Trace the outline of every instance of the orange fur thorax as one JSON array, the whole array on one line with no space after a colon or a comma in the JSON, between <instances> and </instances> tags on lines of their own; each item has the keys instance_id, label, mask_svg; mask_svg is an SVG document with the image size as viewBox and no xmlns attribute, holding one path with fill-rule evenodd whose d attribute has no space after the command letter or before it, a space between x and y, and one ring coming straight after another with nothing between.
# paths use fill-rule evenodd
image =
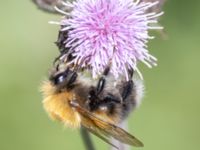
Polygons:
<instances>
[{"instance_id":1,"label":"orange fur thorax","mask_svg":"<svg viewBox=\"0 0 200 150\"><path fill-rule=\"evenodd\" d=\"M72 91L68 92L68 91L57 92L55 87L48 81L47 81L43 83L41 91L42 91L44 97L43 104L45 109L49 115L53 120L57 120L63 122L64 124L65 125L72 128L76 128L80 127L81 123L83 126L87 126L92 123L86 118L82 117L78 112L69 105L69 101L74 100L76 100L82 107L84 104L84 99ZM90 113L92 113L98 118L110 123L115 124L119 123L120 121L119 115L114 115L110 116L107 114L107 110L101 110L100 109Z\"/></svg>"},{"instance_id":2,"label":"orange fur thorax","mask_svg":"<svg viewBox=\"0 0 200 150\"><path fill-rule=\"evenodd\" d=\"M67 92L67 91L59 93L55 92L56 90L54 86L49 82L45 82L42 87L42 92L44 96L44 100L43 101L44 107L47 112L52 119L61 121L62 122L67 126L71 127L72 128L76 128L80 127L81 119L79 113L74 110L73 110L69 104L69 101L74 99L74 94L71 92Z\"/></svg>"}]
</instances>

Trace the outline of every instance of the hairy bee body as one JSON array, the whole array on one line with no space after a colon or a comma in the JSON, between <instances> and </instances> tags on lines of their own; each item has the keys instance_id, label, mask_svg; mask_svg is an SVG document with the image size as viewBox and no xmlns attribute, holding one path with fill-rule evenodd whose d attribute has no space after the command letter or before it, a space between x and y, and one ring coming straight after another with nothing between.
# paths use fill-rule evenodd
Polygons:
<instances>
[{"instance_id":1,"label":"hairy bee body","mask_svg":"<svg viewBox=\"0 0 200 150\"><path fill-rule=\"evenodd\" d=\"M142 146L142 143L134 137L122 129L116 126L124 120L135 107L137 107L141 99L142 95L143 88L142 83L135 80L126 81L125 78L121 77L120 80L116 80L108 74L108 75L100 77L97 81L89 77L82 72L76 72L68 68L63 70L52 71L50 75L49 80L45 81L42 86L42 91L44 99L43 101L44 107L47 112L52 119L61 121L67 126L73 128L78 128L82 126L89 130L92 133L98 136L108 143L109 143L107 139L102 136L111 136L124 143L136 146Z\"/></svg>"},{"instance_id":2,"label":"hairy bee body","mask_svg":"<svg viewBox=\"0 0 200 150\"><path fill-rule=\"evenodd\" d=\"M112 94L118 102L114 103L115 104L109 103L103 103L96 106L88 106L88 94L93 87L94 89L97 84L97 81L85 76L83 73L79 73L77 81L73 84L74 88L64 88L60 89L50 81L45 81L42 87L42 91L44 96L44 101L43 101L45 109L53 119L60 120L66 125L70 127L80 127L81 123L81 119L78 113L69 105L69 101L76 100L79 105L93 113L100 118L107 121L111 123L117 124L124 120L133 109L139 105L142 95L143 87L141 82L135 79L133 82L134 86L132 90L130 95L127 97L126 101L123 101L121 94L125 85L128 83L123 79L119 81L115 81L112 77L108 76L105 78L107 79L103 90L98 97L106 97L106 95ZM99 108L92 108L97 107Z\"/></svg>"},{"instance_id":3,"label":"hairy bee body","mask_svg":"<svg viewBox=\"0 0 200 150\"><path fill-rule=\"evenodd\" d=\"M76 128L80 127L81 121L79 114L69 106L69 101L73 99L74 98L74 94L71 92L67 92L67 91L60 93L58 93L56 87L55 87L48 81L46 81L43 83L42 90L44 97L43 103L45 109L49 115L53 120L58 120L62 122L67 126L71 127L72 128Z\"/></svg>"}]
</instances>

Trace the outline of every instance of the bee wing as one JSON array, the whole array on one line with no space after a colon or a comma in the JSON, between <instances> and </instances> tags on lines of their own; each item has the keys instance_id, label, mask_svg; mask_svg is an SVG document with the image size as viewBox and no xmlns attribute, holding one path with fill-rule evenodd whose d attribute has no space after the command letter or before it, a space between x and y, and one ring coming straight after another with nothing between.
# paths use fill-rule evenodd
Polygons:
<instances>
[{"instance_id":1,"label":"bee wing","mask_svg":"<svg viewBox=\"0 0 200 150\"><path fill-rule=\"evenodd\" d=\"M108 137L110 136L123 143L126 144L138 147L143 147L143 143L135 137L127 132L121 128L116 126L117 125L112 124L101 119L91 113L85 109L79 106L80 105L73 101L72 101L71 105L78 111L81 116L84 123L83 126L89 130L92 133L96 135L106 142L108 143L108 139L104 137ZM101 138L103 137L104 139Z\"/></svg>"},{"instance_id":2,"label":"bee wing","mask_svg":"<svg viewBox=\"0 0 200 150\"><path fill-rule=\"evenodd\" d=\"M109 144L117 149L119 149L119 148L111 143L108 138L107 138L99 132L98 131L91 128L86 127L84 126L88 131L101 139L108 144Z\"/></svg>"}]
</instances>

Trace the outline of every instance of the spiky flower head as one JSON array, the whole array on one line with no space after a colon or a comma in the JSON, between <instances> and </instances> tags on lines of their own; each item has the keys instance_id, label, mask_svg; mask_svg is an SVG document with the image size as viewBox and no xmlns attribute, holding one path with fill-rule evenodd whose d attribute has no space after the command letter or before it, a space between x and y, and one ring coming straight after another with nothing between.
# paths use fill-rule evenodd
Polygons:
<instances>
[{"instance_id":1,"label":"spiky flower head","mask_svg":"<svg viewBox=\"0 0 200 150\"><path fill-rule=\"evenodd\" d=\"M73 51L73 55L76 57L71 61L81 67L87 67L89 66L92 70L92 74L94 78L101 74L108 65L110 65L110 72L117 78L121 75L125 75L128 80L128 70L132 69L138 72L137 63L140 61L147 65L148 67L152 67L152 65L156 65L156 58L149 54L146 43L147 44L148 40L154 38L148 35L148 29L161 29L161 27L156 26L158 16L159 16L163 13L146 13L148 9L158 4L158 2L143 2L131 0L78 0L71 3L62 3L67 6L72 8L72 11L69 13L62 12L67 16L61 20L60 25L62 25L62 31L68 31L68 37L65 41L66 47L70 47L70 51Z\"/></svg>"}]
</instances>

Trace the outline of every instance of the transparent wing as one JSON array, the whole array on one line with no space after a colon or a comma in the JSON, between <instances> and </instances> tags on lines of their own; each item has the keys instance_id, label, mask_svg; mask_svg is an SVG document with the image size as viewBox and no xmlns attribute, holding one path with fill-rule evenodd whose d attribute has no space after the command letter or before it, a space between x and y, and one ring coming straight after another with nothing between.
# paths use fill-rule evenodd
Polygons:
<instances>
[{"instance_id":1,"label":"transparent wing","mask_svg":"<svg viewBox=\"0 0 200 150\"><path fill-rule=\"evenodd\" d=\"M106 137L110 137L110 136L123 143L126 144L138 147L143 147L143 143L135 137L127 132L121 128L116 126L117 125L112 124L101 119L91 113L85 109L79 106L80 105L73 101L71 103L72 108L73 106L81 116L82 117L83 125L86 128L92 133L99 137L106 142L112 145Z\"/></svg>"},{"instance_id":2,"label":"transparent wing","mask_svg":"<svg viewBox=\"0 0 200 150\"><path fill-rule=\"evenodd\" d=\"M117 149L119 149L119 148L112 144L107 137L103 136L101 133L96 130L90 129L92 128L85 127L88 131L101 139L108 144L109 144Z\"/></svg>"}]
</instances>

